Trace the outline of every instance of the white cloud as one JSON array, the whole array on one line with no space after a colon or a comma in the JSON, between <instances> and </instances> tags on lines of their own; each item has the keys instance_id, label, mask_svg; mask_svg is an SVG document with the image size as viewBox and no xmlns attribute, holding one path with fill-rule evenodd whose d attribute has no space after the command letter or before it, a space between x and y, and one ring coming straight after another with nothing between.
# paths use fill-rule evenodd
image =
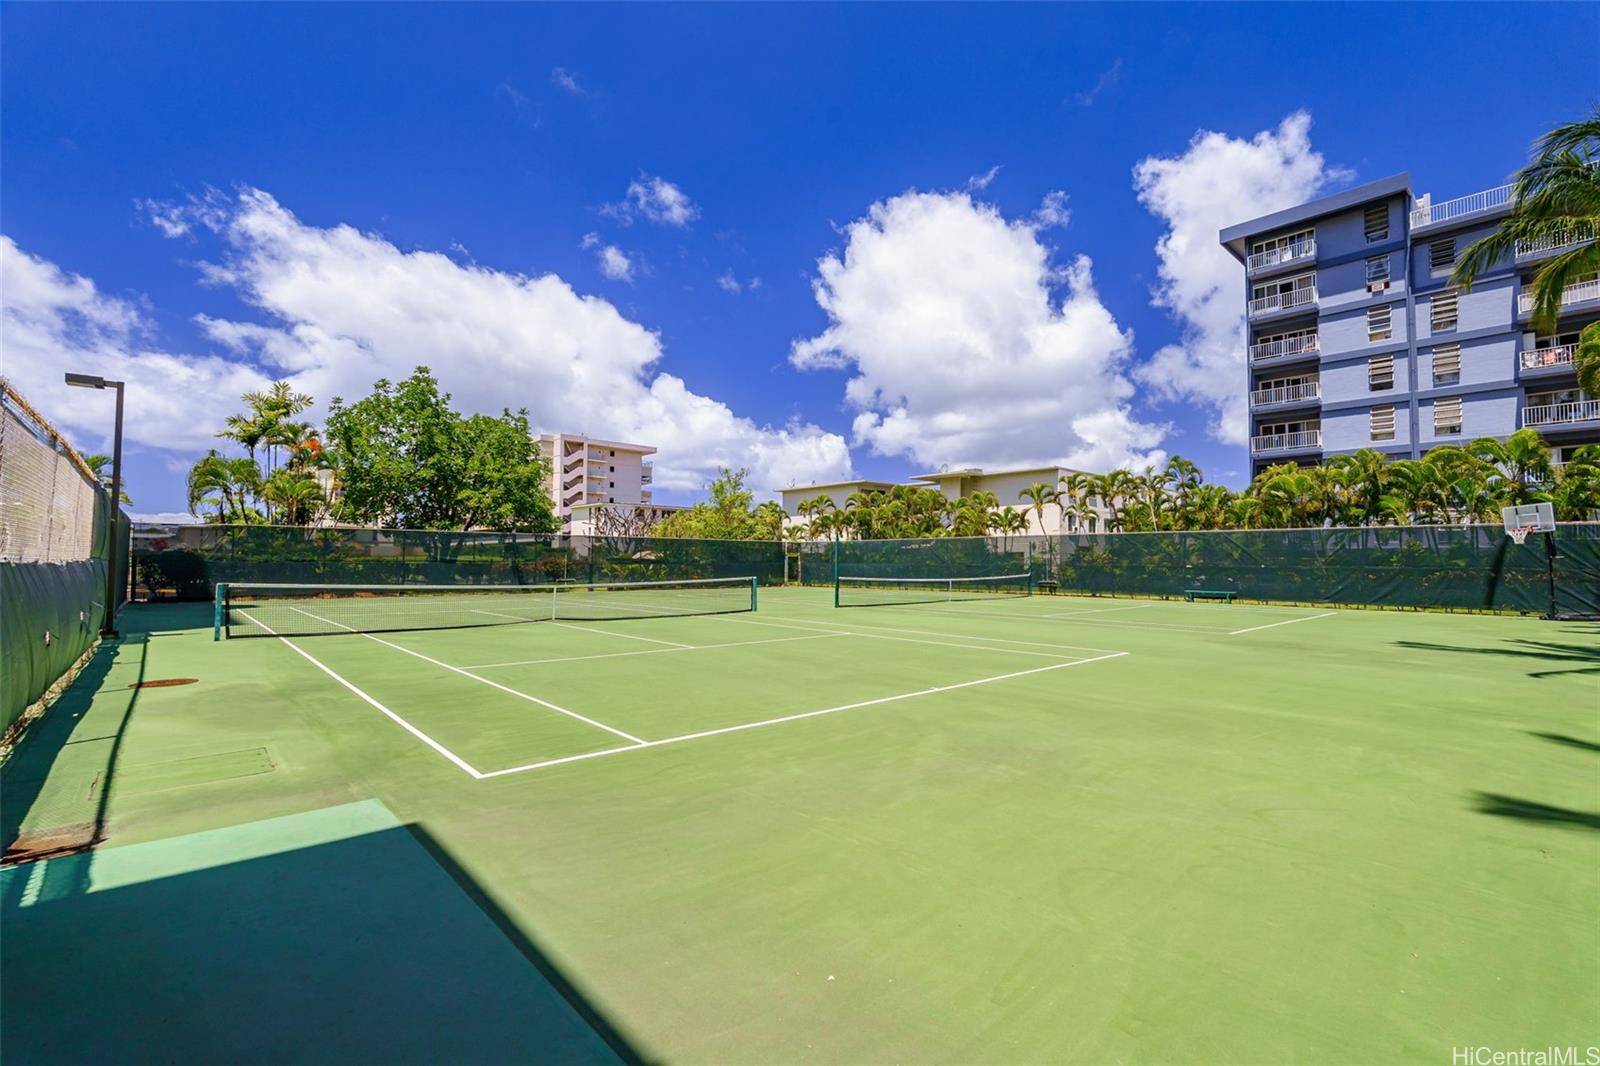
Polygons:
<instances>
[{"instance_id":1,"label":"white cloud","mask_svg":"<svg viewBox=\"0 0 1600 1066\"><path fill-rule=\"evenodd\" d=\"M1161 348L1134 376L1165 399L1200 403L1214 412L1209 432L1224 443L1244 444L1248 433L1245 366L1244 279L1240 264L1218 244L1218 232L1227 226L1303 202L1333 182L1347 180L1351 174L1329 166L1309 142L1310 115L1296 111L1278 125L1247 140L1200 130L1180 156L1146 158L1134 168L1134 184L1141 202L1169 227L1156 246L1160 279L1153 302L1172 311L1183 325L1183 341Z\"/></svg>"},{"instance_id":2,"label":"white cloud","mask_svg":"<svg viewBox=\"0 0 1600 1066\"><path fill-rule=\"evenodd\" d=\"M132 380L155 381L162 366L182 367L194 380L185 382L168 373L156 390L169 406L140 414L145 425L162 427L148 443L161 444L164 432L179 434L186 445L206 443L240 392L284 376L319 400L319 413L335 394L351 400L367 394L376 378L404 378L416 364L429 364L459 409L474 412L526 407L535 427L638 441L660 447L655 482L666 490L698 490L721 465L750 468L755 487L848 475L851 463L844 438L803 422L774 428L737 415L723 403L691 392L680 378L659 370L661 339L601 298L581 295L555 274L530 277L454 260L439 252L400 250L384 238L345 226L321 228L304 224L263 191L245 189L211 225L224 243L221 261L204 267L206 280L231 287L262 315L258 322L196 316L200 326L231 358L177 356L128 349L129 325L119 303L97 296L96 313L112 319L102 345ZM35 346L38 362L60 361L59 347L75 343L71 326L43 330ZM8 266L6 300L14 293ZM60 276L48 263L28 261ZM66 297L33 302L60 305ZM11 314L7 308L8 367ZM80 368L101 373L95 362Z\"/></svg>"},{"instance_id":3,"label":"white cloud","mask_svg":"<svg viewBox=\"0 0 1600 1066\"><path fill-rule=\"evenodd\" d=\"M735 294L742 292L743 286L731 272L726 272L717 279L718 284L724 291Z\"/></svg>"},{"instance_id":4,"label":"white cloud","mask_svg":"<svg viewBox=\"0 0 1600 1066\"><path fill-rule=\"evenodd\" d=\"M682 228L700 216L700 209L679 187L660 177L643 176L630 183L624 199L620 202L602 206L601 212L625 224L630 224L636 215L641 215L650 221Z\"/></svg>"},{"instance_id":5,"label":"white cloud","mask_svg":"<svg viewBox=\"0 0 1600 1066\"><path fill-rule=\"evenodd\" d=\"M213 434L219 425L218 401L264 385L268 379L249 365L217 357L173 354L144 346L149 327L134 304L99 292L93 282L21 250L9 237L0 236L0 347L4 353L4 373L24 395L58 427L86 450L107 450L112 409L111 394L66 387L64 372L88 373L126 382L125 439L162 450L202 451L216 444Z\"/></svg>"},{"instance_id":6,"label":"white cloud","mask_svg":"<svg viewBox=\"0 0 1600 1066\"><path fill-rule=\"evenodd\" d=\"M1121 77L1123 66L1123 61L1122 57L1117 57L1109 68L1102 72L1091 89L1074 93L1074 101L1080 106L1085 107L1092 106L1102 93L1119 82Z\"/></svg>"},{"instance_id":7,"label":"white cloud","mask_svg":"<svg viewBox=\"0 0 1600 1066\"><path fill-rule=\"evenodd\" d=\"M995 164L982 174L970 177L965 185L968 192L984 190L994 181L1001 169L1001 164Z\"/></svg>"},{"instance_id":8,"label":"white cloud","mask_svg":"<svg viewBox=\"0 0 1600 1066\"><path fill-rule=\"evenodd\" d=\"M552 70L551 78L554 85L573 95L585 95L585 90L579 82L575 74L562 67L557 67Z\"/></svg>"},{"instance_id":9,"label":"white cloud","mask_svg":"<svg viewBox=\"0 0 1600 1066\"><path fill-rule=\"evenodd\" d=\"M1033 224L1004 219L993 206L974 202L966 193L907 193L873 205L866 216L846 226L847 248L820 261L813 292L831 322L822 335L794 343L790 361L799 368L849 368L845 399L855 409L854 438L882 455L905 455L931 467L940 463L998 465L1058 462L1095 469L1157 461L1164 427L1138 423L1127 407L1134 389L1123 373L1132 341L1097 297L1087 256L1057 271ZM1054 297L1050 287L1060 281L1065 291Z\"/></svg>"},{"instance_id":10,"label":"white cloud","mask_svg":"<svg viewBox=\"0 0 1600 1066\"><path fill-rule=\"evenodd\" d=\"M1062 190L1052 190L1044 196L1039 207L1034 212L1033 219L1036 229L1056 228L1065 228L1070 220L1071 212L1067 205L1069 196Z\"/></svg>"},{"instance_id":11,"label":"white cloud","mask_svg":"<svg viewBox=\"0 0 1600 1066\"><path fill-rule=\"evenodd\" d=\"M597 251L598 264L601 272L607 279L632 282L634 275L634 264L627 255L614 245L605 245Z\"/></svg>"}]
</instances>

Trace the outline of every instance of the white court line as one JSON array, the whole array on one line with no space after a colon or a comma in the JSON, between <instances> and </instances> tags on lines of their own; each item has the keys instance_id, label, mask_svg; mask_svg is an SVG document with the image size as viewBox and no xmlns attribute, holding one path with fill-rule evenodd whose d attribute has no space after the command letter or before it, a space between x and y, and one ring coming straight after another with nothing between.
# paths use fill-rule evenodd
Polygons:
<instances>
[{"instance_id":1,"label":"white court line","mask_svg":"<svg viewBox=\"0 0 1600 1066\"><path fill-rule=\"evenodd\" d=\"M1315 615L1285 620L1264 625L1231 631L1226 635L1236 635L1307 621L1331 616L1338 613L1330 611Z\"/></svg>"},{"instance_id":2,"label":"white court line","mask_svg":"<svg viewBox=\"0 0 1600 1066\"><path fill-rule=\"evenodd\" d=\"M1101 656L1059 663L1025 670L822 709L661 739L547 760L485 773L480 776L486 779L637 750L755 729L773 725L972 687L1055 670L1126 656L1126 651Z\"/></svg>"},{"instance_id":3,"label":"white court line","mask_svg":"<svg viewBox=\"0 0 1600 1066\"><path fill-rule=\"evenodd\" d=\"M1226 633L1220 627L1191 625L1184 623L1136 622L1113 619L1094 618L1082 620L1082 624L1136 628L1170 632ZM1068 623L1079 621L1072 613L1048 617L1030 614L944 610L934 607L923 607L918 610L950 617L957 617L967 614L978 616L1051 623Z\"/></svg>"},{"instance_id":4,"label":"white court line","mask_svg":"<svg viewBox=\"0 0 1600 1066\"><path fill-rule=\"evenodd\" d=\"M928 636L953 637L965 640L976 640L1078 651L1087 651L1099 653L1111 653L1113 649L1046 642L983 636L961 633L957 634L900 627L866 625L856 622L850 623L855 629L914 634ZM782 615L776 617L799 621L807 621L803 617ZM842 632L838 635L871 635L849 632ZM825 621L815 624L824 625L833 625Z\"/></svg>"},{"instance_id":5,"label":"white court line","mask_svg":"<svg viewBox=\"0 0 1600 1066\"><path fill-rule=\"evenodd\" d=\"M691 649L695 646L632 634L608 631L561 621L557 621L553 623L559 627L603 635L618 637L668 646L679 649Z\"/></svg>"},{"instance_id":6,"label":"white court line","mask_svg":"<svg viewBox=\"0 0 1600 1066\"><path fill-rule=\"evenodd\" d=\"M328 624L337 625L350 632L456 673L509 694L544 707L639 744L647 743L643 739L547 701L471 673L464 669L440 661L424 654L367 633L361 633L348 627L294 606L293 610Z\"/></svg>"},{"instance_id":7,"label":"white court line","mask_svg":"<svg viewBox=\"0 0 1600 1066\"><path fill-rule=\"evenodd\" d=\"M706 645L687 645L669 648L658 648L633 651L523 660L463 666L467 670L569 662L672 653L682 651L694 651L731 648L745 646L804 641L852 635L840 632L817 632L806 636L776 638L760 640L729 642Z\"/></svg>"},{"instance_id":8,"label":"white court line","mask_svg":"<svg viewBox=\"0 0 1600 1066\"><path fill-rule=\"evenodd\" d=\"M285 637L279 635L259 620L242 610L238 612L270 634L277 637L285 644L361 699L382 713L474 778L482 779L485 775L429 736Z\"/></svg>"}]
</instances>

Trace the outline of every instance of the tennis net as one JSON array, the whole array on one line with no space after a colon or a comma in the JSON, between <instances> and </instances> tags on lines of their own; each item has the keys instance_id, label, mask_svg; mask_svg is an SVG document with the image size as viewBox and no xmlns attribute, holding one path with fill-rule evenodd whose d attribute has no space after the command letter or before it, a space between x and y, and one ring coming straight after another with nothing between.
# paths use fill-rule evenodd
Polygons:
<instances>
[{"instance_id":1,"label":"tennis net","mask_svg":"<svg viewBox=\"0 0 1600 1066\"><path fill-rule=\"evenodd\" d=\"M835 580L835 607L871 606L992 600L998 597L1031 595L1031 574L1025 573L972 577L864 577L838 576Z\"/></svg>"},{"instance_id":2,"label":"tennis net","mask_svg":"<svg viewBox=\"0 0 1600 1066\"><path fill-rule=\"evenodd\" d=\"M756 610L756 577L645 582L475 586L219 583L216 588L215 636L298 636L477 627L536 622L597 621L676 617Z\"/></svg>"}]
</instances>

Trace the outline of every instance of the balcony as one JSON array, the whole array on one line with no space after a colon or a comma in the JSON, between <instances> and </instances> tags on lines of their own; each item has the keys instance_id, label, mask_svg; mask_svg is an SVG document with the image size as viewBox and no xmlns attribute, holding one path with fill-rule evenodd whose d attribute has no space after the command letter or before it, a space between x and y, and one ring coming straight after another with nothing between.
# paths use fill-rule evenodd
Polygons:
<instances>
[{"instance_id":1,"label":"balcony","mask_svg":"<svg viewBox=\"0 0 1600 1066\"><path fill-rule=\"evenodd\" d=\"M1528 350L1520 353L1520 365L1524 371L1547 370L1571 367L1577 345L1568 344Z\"/></svg>"},{"instance_id":2,"label":"balcony","mask_svg":"<svg viewBox=\"0 0 1600 1066\"><path fill-rule=\"evenodd\" d=\"M1304 307L1315 307L1317 300L1317 291L1314 285L1285 292L1278 293L1250 300L1248 307L1249 317L1253 319L1289 311Z\"/></svg>"},{"instance_id":3,"label":"balcony","mask_svg":"<svg viewBox=\"0 0 1600 1066\"><path fill-rule=\"evenodd\" d=\"M1256 454L1317 449L1321 448L1321 436L1320 429L1279 434L1259 435L1251 438L1251 451Z\"/></svg>"},{"instance_id":4,"label":"balcony","mask_svg":"<svg viewBox=\"0 0 1600 1066\"><path fill-rule=\"evenodd\" d=\"M1600 399L1591 398L1571 402L1530 406L1525 406L1522 410L1524 427L1562 425L1600 420Z\"/></svg>"},{"instance_id":5,"label":"balcony","mask_svg":"<svg viewBox=\"0 0 1600 1066\"><path fill-rule=\"evenodd\" d=\"M1313 333L1253 344L1249 348L1249 356L1252 363L1299 355L1316 356L1320 350L1319 336Z\"/></svg>"},{"instance_id":6,"label":"balcony","mask_svg":"<svg viewBox=\"0 0 1600 1066\"><path fill-rule=\"evenodd\" d=\"M1251 407L1256 408L1321 401L1320 381L1305 382L1307 383L1254 390L1251 394Z\"/></svg>"},{"instance_id":7,"label":"balcony","mask_svg":"<svg viewBox=\"0 0 1600 1066\"><path fill-rule=\"evenodd\" d=\"M1269 249L1249 256L1246 263L1247 273L1254 274L1274 268L1315 261L1317 250L1315 238Z\"/></svg>"},{"instance_id":8,"label":"balcony","mask_svg":"<svg viewBox=\"0 0 1600 1066\"><path fill-rule=\"evenodd\" d=\"M1507 184L1502 186L1436 204L1430 203L1426 197L1416 202L1410 214L1410 225L1414 229L1465 218L1475 215L1509 208L1513 185Z\"/></svg>"},{"instance_id":9,"label":"balcony","mask_svg":"<svg viewBox=\"0 0 1600 1066\"><path fill-rule=\"evenodd\" d=\"M1600 300L1600 278L1594 278L1567 286L1561 294L1560 307L1564 309L1573 305ZM1518 314L1525 316L1533 313L1535 305L1535 295L1530 290L1518 293Z\"/></svg>"},{"instance_id":10,"label":"balcony","mask_svg":"<svg viewBox=\"0 0 1600 1066\"><path fill-rule=\"evenodd\" d=\"M651 484L653 480L653 464L649 462L641 462L641 471L640 478L641 484Z\"/></svg>"},{"instance_id":11,"label":"balcony","mask_svg":"<svg viewBox=\"0 0 1600 1066\"><path fill-rule=\"evenodd\" d=\"M1531 240L1519 240L1514 243L1514 258L1518 262L1569 249L1594 240L1595 233L1592 227L1578 226L1570 230L1548 237Z\"/></svg>"}]
</instances>

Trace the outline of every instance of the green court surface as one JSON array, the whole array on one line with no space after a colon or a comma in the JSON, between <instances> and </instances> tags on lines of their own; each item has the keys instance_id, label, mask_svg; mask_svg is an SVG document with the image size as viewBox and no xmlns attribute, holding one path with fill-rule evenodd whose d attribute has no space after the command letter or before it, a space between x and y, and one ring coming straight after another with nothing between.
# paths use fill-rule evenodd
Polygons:
<instances>
[{"instance_id":1,"label":"green court surface","mask_svg":"<svg viewBox=\"0 0 1600 1066\"><path fill-rule=\"evenodd\" d=\"M1452 1048L1590 1047L1600 1036L1600 628L1521 618L1046 596L835 610L830 589L762 589L758 613L213 642L204 606L140 606L4 769L5 839L101 839L98 849L5 869L1 1039L8 1061L195 1060L837 1062L1449 1062ZM128 684L170 678L197 683L135 690Z\"/></svg>"}]
</instances>

